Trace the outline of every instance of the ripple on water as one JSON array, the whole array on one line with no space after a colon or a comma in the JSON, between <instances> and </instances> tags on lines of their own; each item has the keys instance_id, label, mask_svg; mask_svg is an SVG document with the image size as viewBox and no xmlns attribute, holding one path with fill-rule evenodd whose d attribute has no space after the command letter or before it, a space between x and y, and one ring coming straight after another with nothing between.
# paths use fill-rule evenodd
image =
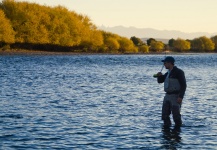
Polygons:
<instances>
[{"instance_id":1,"label":"ripple on water","mask_svg":"<svg viewBox=\"0 0 217 150\"><path fill-rule=\"evenodd\" d=\"M185 71L188 86L182 107L182 115L184 124L181 129L177 129L173 126L167 129L162 127L161 114L161 110L164 93L162 84L158 84L152 76L161 69L161 55L114 55L50 56L0 56L0 63L1 67L0 78L1 83L0 90L1 99L0 108L0 144L2 149L119 149L215 149L217 145L216 139L217 127L217 119L216 115L217 109L216 96L217 80L213 68L217 63L216 54L200 55L174 55L177 61L177 65Z\"/></svg>"}]
</instances>

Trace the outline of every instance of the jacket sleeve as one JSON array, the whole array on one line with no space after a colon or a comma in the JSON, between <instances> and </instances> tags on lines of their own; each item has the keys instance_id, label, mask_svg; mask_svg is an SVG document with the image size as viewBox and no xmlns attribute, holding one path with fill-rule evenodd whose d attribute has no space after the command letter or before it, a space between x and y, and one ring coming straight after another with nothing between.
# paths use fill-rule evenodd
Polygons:
<instances>
[{"instance_id":1,"label":"jacket sleeve","mask_svg":"<svg viewBox=\"0 0 217 150\"><path fill-rule=\"evenodd\" d=\"M179 70L178 77L178 78L180 85L180 90L179 97L182 98L184 97L187 86L186 81L185 75L183 71L181 70Z\"/></svg>"}]
</instances>

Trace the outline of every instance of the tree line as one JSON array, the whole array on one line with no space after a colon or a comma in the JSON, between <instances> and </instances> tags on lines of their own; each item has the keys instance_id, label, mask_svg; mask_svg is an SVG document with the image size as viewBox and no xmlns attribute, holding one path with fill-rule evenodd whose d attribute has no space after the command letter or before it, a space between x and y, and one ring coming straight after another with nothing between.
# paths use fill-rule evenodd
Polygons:
<instances>
[{"instance_id":1,"label":"tree line","mask_svg":"<svg viewBox=\"0 0 217 150\"><path fill-rule=\"evenodd\" d=\"M23 2L19 2L12 0L3 0L0 4L0 47L13 48L35 49L44 50L71 51L94 52L99 52L132 53L137 53L137 48L130 39L112 33L99 30L97 28L91 21L88 16L82 15L77 13L73 11L70 11L64 7L60 6L54 7L44 6L34 3Z\"/></svg>"},{"instance_id":2,"label":"tree line","mask_svg":"<svg viewBox=\"0 0 217 150\"><path fill-rule=\"evenodd\" d=\"M168 44L165 44L161 41L157 41L156 39L152 38L147 39L146 43L144 42L139 38L135 37L136 36L131 37L131 39L135 45L136 45L140 48L142 48L142 51L140 52L160 52L166 50L168 50L176 52L216 52L217 50L217 35L210 38L206 37L207 36L202 36L198 38L195 38L192 40L187 39L187 40L179 38L175 39L173 39L173 38L168 41Z\"/></svg>"},{"instance_id":3,"label":"tree line","mask_svg":"<svg viewBox=\"0 0 217 150\"><path fill-rule=\"evenodd\" d=\"M168 44L165 44L152 38L148 39L146 43L134 36L130 38L123 37L113 33L100 30L93 24L88 16L77 13L73 11L70 11L64 7L60 6L52 7L26 2L18 2L14 0L3 0L0 4L0 49L27 49L34 50L57 51L85 52L108 53L142 53L164 51L162 50L168 49L174 51L186 51L190 50L199 51L210 51L217 50L217 36L210 38L204 37L200 37L193 40L175 39L169 40Z\"/></svg>"},{"instance_id":4,"label":"tree line","mask_svg":"<svg viewBox=\"0 0 217 150\"><path fill-rule=\"evenodd\" d=\"M206 37L207 36L202 36L197 38L191 39L193 40L177 38L178 39L170 39L168 43L169 49L175 51L181 51L188 52L186 51L201 52L213 52L217 50L217 35L210 38Z\"/></svg>"}]
</instances>

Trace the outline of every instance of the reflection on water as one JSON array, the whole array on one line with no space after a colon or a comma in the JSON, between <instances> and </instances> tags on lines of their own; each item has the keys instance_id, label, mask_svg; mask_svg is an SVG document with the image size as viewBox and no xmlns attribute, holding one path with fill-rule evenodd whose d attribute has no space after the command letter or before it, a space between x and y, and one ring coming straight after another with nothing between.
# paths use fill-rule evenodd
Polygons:
<instances>
[{"instance_id":1,"label":"reflection on water","mask_svg":"<svg viewBox=\"0 0 217 150\"><path fill-rule=\"evenodd\" d=\"M191 55L174 55L177 66L185 71L188 86L181 110L184 125L180 128L162 128L161 113L162 102L164 96L163 85L157 83L153 75L161 69L161 61L164 56L158 55L105 55L43 56L12 56L0 56L0 145L0 149L89 149L147 149L151 150L162 149L216 149L217 145L217 92L216 94L217 84L216 72L217 62L217 54L193 54Z\"/></svg>"},{"instance_id":2,"label":"reflection on water","mask_svg":"<svg viewBox=\"0 0 217 150\"><path fill-rule=\"evenodd\" d=\"M161 141L162 146L161 148L169 149L174 150L182 148L181 145L181 143L182 139L180 134L181 132L181 127L179 126L175 126L172 128L171 128L167 126L163 126L162 129L162 143Z\"/></svg>"}]
</instances>

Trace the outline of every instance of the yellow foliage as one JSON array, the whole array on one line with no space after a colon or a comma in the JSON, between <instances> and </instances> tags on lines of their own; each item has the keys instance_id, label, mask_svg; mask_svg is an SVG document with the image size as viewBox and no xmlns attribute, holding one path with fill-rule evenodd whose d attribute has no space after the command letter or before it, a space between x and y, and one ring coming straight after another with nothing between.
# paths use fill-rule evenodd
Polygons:
<instances>
[{"instance_id":1,"label":"yellow foliage","mask_svg":"<svg viewBox=\"0 0 217 150\"><path fill-rule=\"evenodd\" d=\"M180 38L178 38L178 39L174 41L174 47L179 50L183 51L184 50L189 50L191 47L191 45L189 41L184 40Z\"/></svg>"},{"instance_id":2,"label":"yellow foliage","mask_svg":"<svg viewBox=\"0 0 217 150\"><path fill-rule=\"evenodd\" d=\"M12 28L10 21L6 18L4 13L0 8L0 42L9 43L14 43L14 37L15 33Z\"/></svg>"}]
</instances>

